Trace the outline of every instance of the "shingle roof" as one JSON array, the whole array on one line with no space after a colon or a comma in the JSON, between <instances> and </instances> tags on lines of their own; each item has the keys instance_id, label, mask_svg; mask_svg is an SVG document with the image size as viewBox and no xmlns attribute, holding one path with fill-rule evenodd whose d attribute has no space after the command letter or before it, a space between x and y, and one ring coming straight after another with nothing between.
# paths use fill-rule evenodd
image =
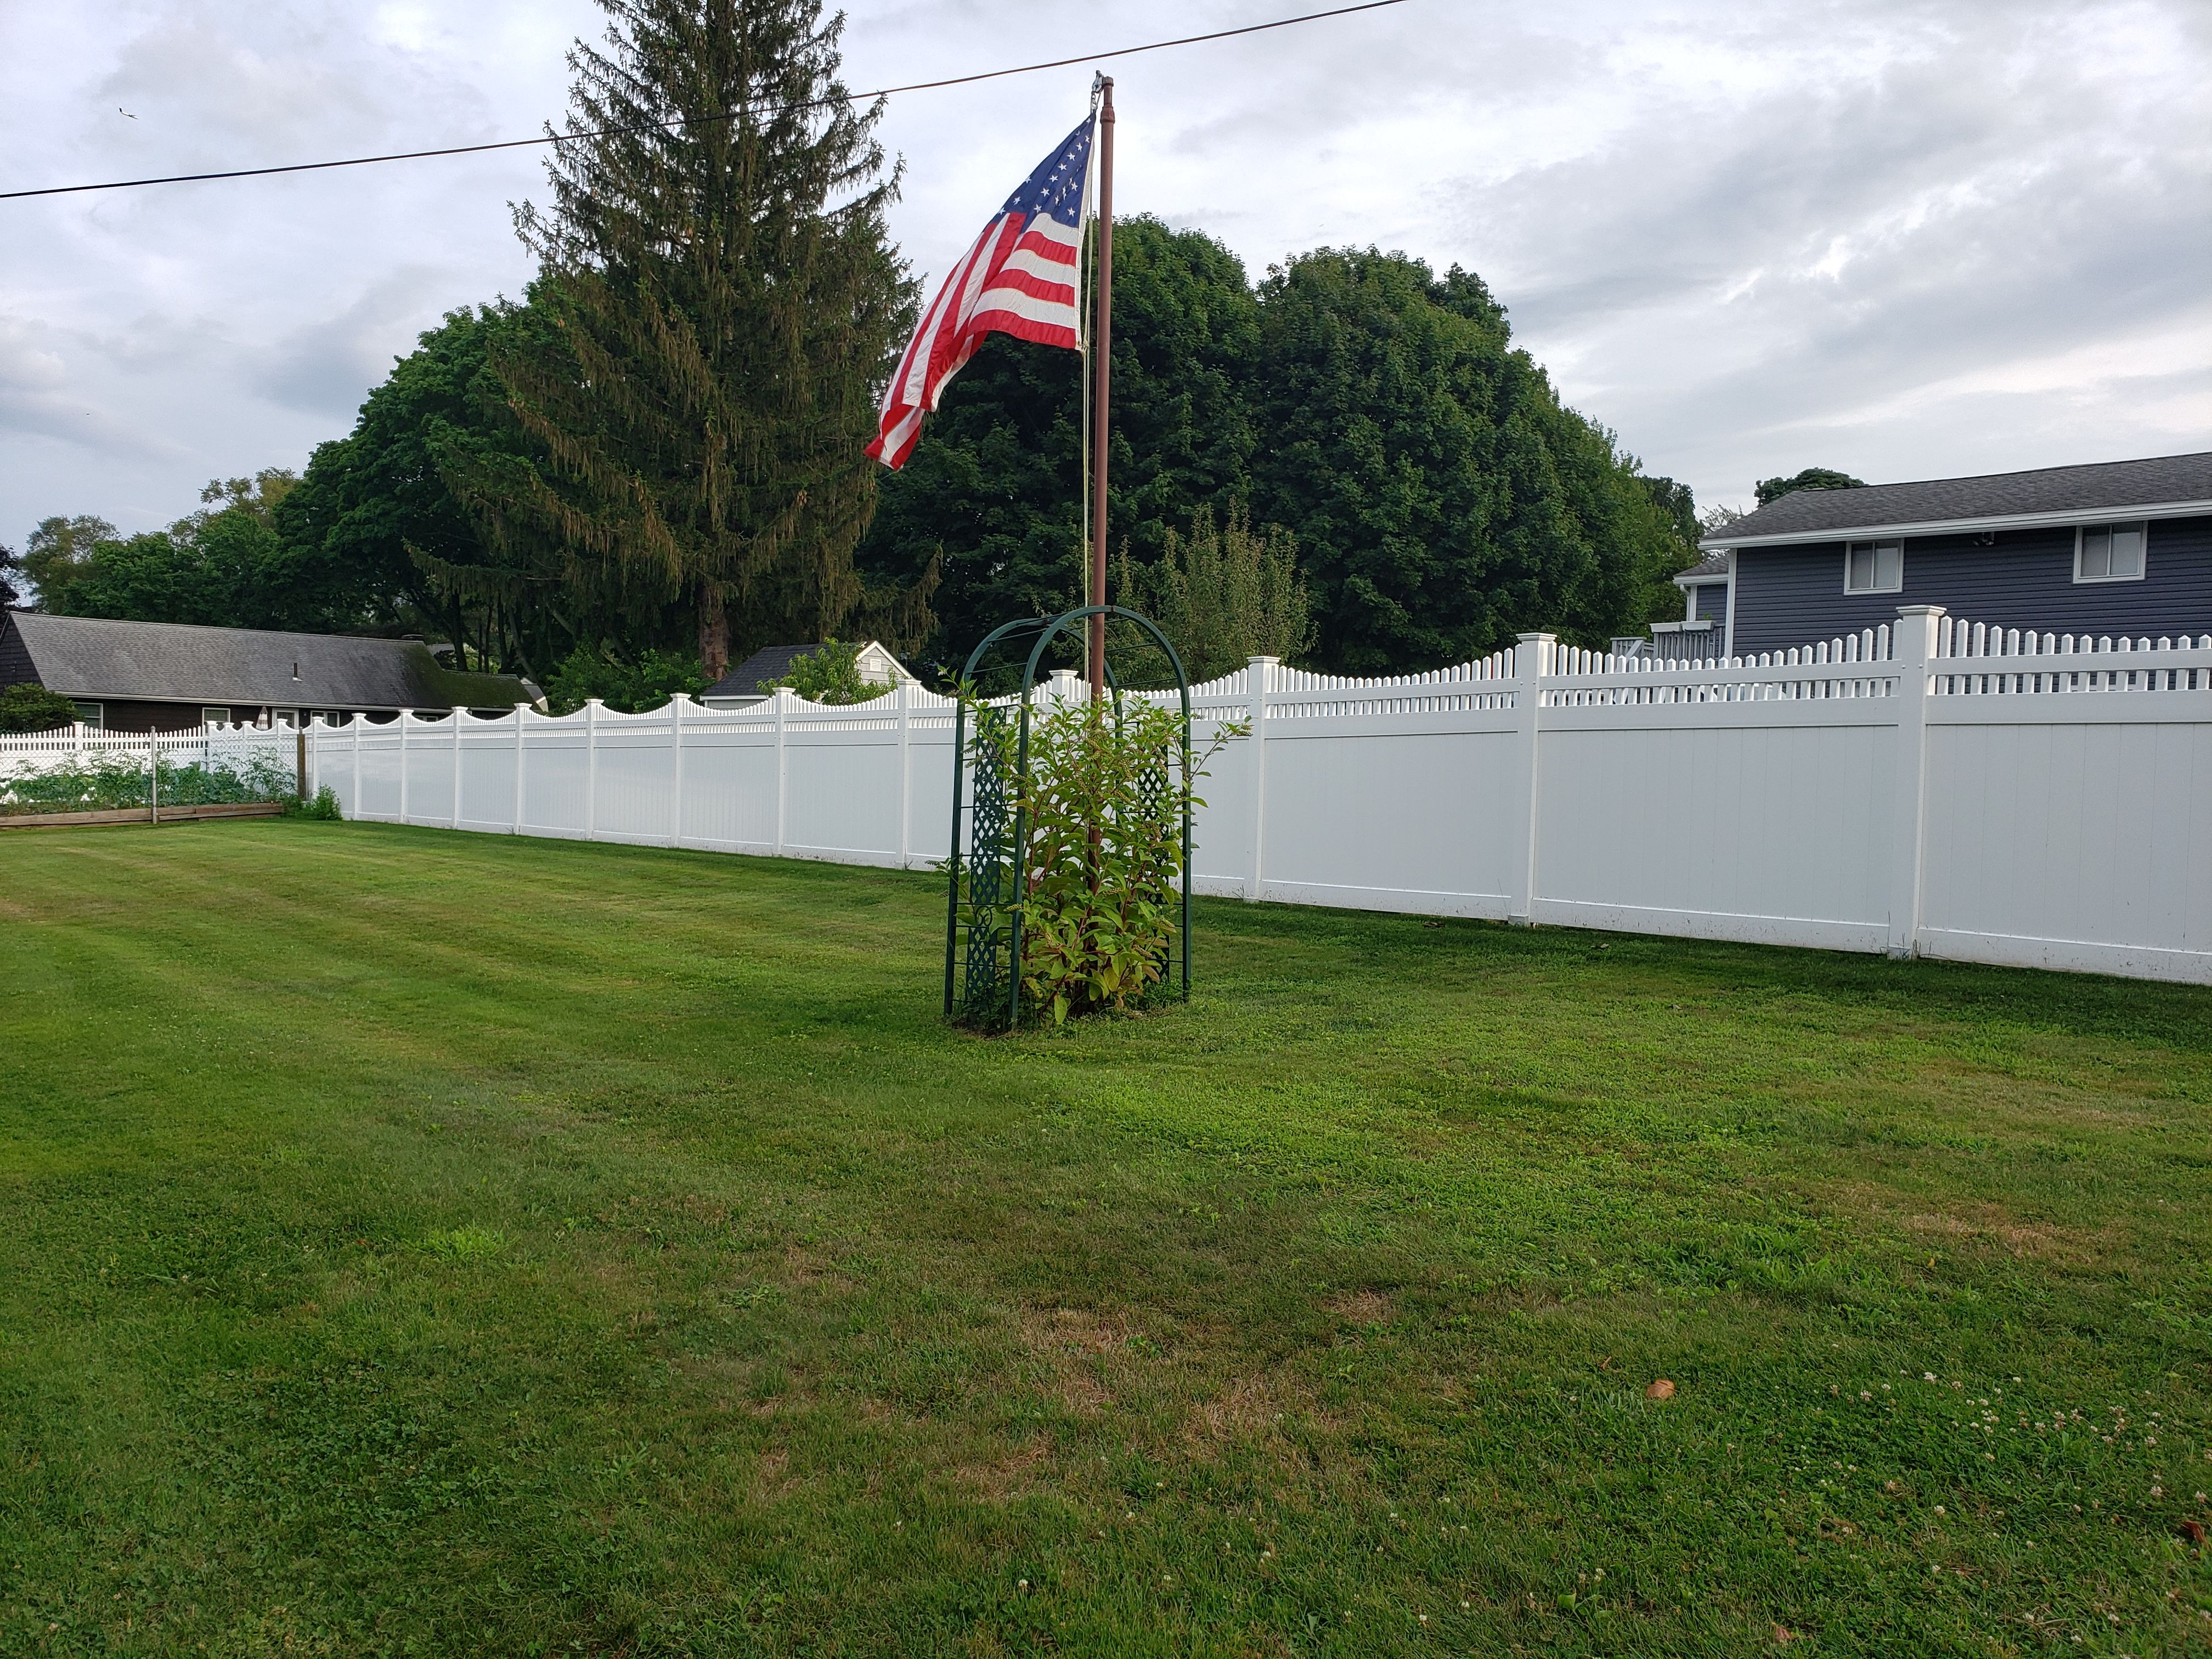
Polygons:
<instances>
[{"instance_id":1,"label":"shingle roof","mask_svg":"<svg viewBox=\"0 0 2212 1659\"><path fill-rule=\"evenodd\" d=\"M789 673L793 663L799 658L822 650L822 642L769 647L758 650L701 694L702 697L726 698L759 696Z\"/></svg>"},{"instance_id":2,"label":"shingle roof","mask_svg":"<svg viewBox=\"0 0 2212 1659\"><path fill-rule=\"evenodd\" d=\"M526 682L514 677L458 672L442 668L423 642L11 612L6 616L45 687L79 697L264 706L370 709L474 708L495 708L538 699Z\"/></svg>"},{"instance_id":3,"label":"shingle roof","mask_svg":"<svg viewBox=\"0 0 2212 1659\"><path fill-rule=\"evenodd\" d=\"M2212 452L2150 459L1839 489L1796 491L1700 540L1708 549L1778 538L1813 540L1858 530L2005 519L2027 515L2109 512L2181 503L2212 501Z\"/></svg>"},{"instance_id":4,"label":"shingle roof","mask_svg":"<svg viewBox=\"0 0 2212 1659\"><path fill-rule=\"evenodd\" d=\"M1674 580L1680 583L1711 579L1725 579L1729 573L1729 555L1725 550L1717 550L1708 554L1697 563L1676 574Z\"/></svg>"}]
</instances>

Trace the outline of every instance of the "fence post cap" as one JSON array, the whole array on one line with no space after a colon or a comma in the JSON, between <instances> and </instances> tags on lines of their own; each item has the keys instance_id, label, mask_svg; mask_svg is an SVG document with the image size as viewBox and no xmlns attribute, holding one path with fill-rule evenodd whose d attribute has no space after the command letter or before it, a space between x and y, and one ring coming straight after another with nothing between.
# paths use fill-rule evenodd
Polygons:
<instances>
[{"instance_id":1,"label":"fence post cap","mask_svg":"<svg viewBox=\"0 0 2212 1659\"><path fill-rule=\"evenodd\" d=\"M1522 632L1516 635L1517 640L1523 642L1555 641L1558 636L1554 632L1540 630L1529 632Z\"/></svg>"},{"instance_id":2,"label":"fence post cap","mask_svg":"<svg viewBox=\"0 0 2212 1659\"><path fill-rule=\"evenodd\" d=\"M1939 605L1912 605L1896 607L1899 616L1931 616L1939 617L1947 614L1947 608Z\"/></svg>"}]
</instances>

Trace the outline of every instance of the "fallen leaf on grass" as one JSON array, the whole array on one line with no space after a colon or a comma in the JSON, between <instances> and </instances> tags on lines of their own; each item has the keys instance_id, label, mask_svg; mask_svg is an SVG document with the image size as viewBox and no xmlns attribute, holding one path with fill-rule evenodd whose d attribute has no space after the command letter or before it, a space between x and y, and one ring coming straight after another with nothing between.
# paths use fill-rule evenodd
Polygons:
<instances>
[{"instance_id":1,"label":"fallen leaf on grass","mask_svg":"<svg viewBox=\"0 0 2212 1659\"><path fill-rule=\"evenodd\" d=\"M1676 1385L1670 1380L1662 1377L1650 1384L1645 1392L1647 1398L1656 1401L1662 1401L1673 1398L1676 1392Z\"/></svg>"}]
</instances>

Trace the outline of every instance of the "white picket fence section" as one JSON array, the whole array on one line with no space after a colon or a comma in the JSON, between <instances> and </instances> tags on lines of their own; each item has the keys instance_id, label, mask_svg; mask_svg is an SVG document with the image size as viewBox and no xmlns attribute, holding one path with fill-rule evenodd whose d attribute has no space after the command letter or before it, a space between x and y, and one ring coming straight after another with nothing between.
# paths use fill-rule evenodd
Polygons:
<instances>
[{"instance_id":1,"label":"white picket fence section","mask_svg":"<svg viewBox=\"0 0 2212 1659\"><path fill-rule=\"evenodd\" d=\"M1907 606L1895 625L1799 650L1727 661L1669 663L1582 652L1537 634L1482 661L1400 679L1348 680L1293 671L1268 658L1194 690L1201 732L1225 721L1250 726L1214 760L1198 826L1197 887L1246 898L1911 955L2212 982L2212 638L2118 641L2011 634ZM454 828L916 867L944 858L951 833L951 702L909 686L857 708L819 708L784 692L746 711L708 710L684 699L650 714L512 713L313 729L310 781L335 788L349 817Z\"/></svg>"},{"instance_id":2,"label":"white picket fence section","mask_svg":"<svg viewBox=\"0 0 2212 1659\"><path fill-rule=\"evenodd\" d=\"M296 767L298 734L291 729L224 724L179 732L108 732L79 726L36 733L0 733L0 786L11 778L54 771L85 769L118 764L144 770L157 747L165 768L200 764L246 775L255 768L291 769Z\"/></svg>"}]
</instances>

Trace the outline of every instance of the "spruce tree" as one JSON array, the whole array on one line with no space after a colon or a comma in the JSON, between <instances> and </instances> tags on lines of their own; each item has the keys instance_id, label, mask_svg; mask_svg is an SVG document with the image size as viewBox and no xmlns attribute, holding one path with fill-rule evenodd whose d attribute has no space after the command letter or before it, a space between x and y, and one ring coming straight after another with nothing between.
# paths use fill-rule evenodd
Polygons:
<instances>
[{"instance_id":1,"label":"spruce tree","mask_svg":"<svg viewBox=\"0 0 2212 1659\"><path fill-rule=\"evenodd\" d=\"M703 672L718 678L738 646L827 638L857 610L875 633L910 635L927 629L926 586L896 605L869 602L850 557L874 506L874 465L862 452L874 425L875 390L911 317L911 290L884 223L897 181L873 135L882 106L854 110L837 77L842 15L823 21L818 0L599 0L612 20L603 52L580 41L572 52L572 131L548 162L552 202L517 210L518 230L544 265L537 295L556 326L544 344L494 352L494 365L524 426L549 452L551 477L526 473L489 506L517 535L551 535L580 562L596 562L636 613L669 606L694 620Z\"/></svg>"}]
</instances>

